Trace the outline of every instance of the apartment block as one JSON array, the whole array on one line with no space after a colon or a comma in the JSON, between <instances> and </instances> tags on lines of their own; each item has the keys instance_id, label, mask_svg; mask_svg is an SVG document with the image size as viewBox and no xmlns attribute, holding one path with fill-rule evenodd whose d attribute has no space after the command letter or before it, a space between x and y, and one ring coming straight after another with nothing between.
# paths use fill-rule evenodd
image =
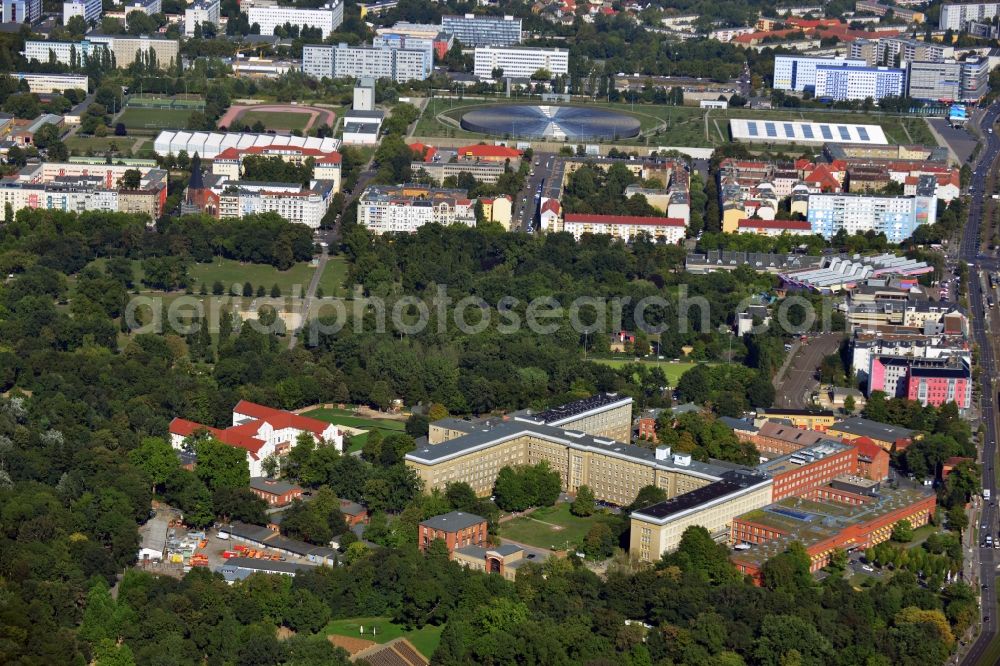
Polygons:
<instances>
[{"instance_id":1,"label":"apartment block","mask_svg":"<svg viewBox=\"0 0 1000 666\"><path fill-rule=\"evenodd\" d=\"M872 231L885 234L890 243L899 243L909 238L917 227L924 224L932 224L936 221L937 201L934 196L877 196L842 194L810 194L808 201L808 219L814 232L829 239L842 229L850 235Z\"/></svg>"},{"instance_id":2,"label":"apartment block","mask_svg":"<svg viewBox=\"0 0 1000 666\"><path fill-rule=\"evenodd\" d=\"M886 16L891 10L895 17L908 22L923 22L925 19L925 13L902 7L895 3L883 3L876 0L858 0L855 4L856 12L869 13L879 16Z\"/></svg>"},{"instance_id":3,"label":"apartment block","mask_svg":"<svg viewBox=\"0 0 1000 666\"><path fill-rule=\"evenodd\" d=\"M851 58L824 58L812 56L797 56L777 55L774 62L773 79L773 89L802 92L815 90L817 67L821 66L845 68L852 67L866 67L867 63L863 59Z\"/></svg>"},{"instance_id":4,"label":"apartment block","mask_svg":"<svg viewBox=\"0 0 1000 666\"><path fill-rule=\"evenodd\" d=\"M412 233L426 224L435 223L444 225L459 224L475 226L474 200L469 199L466 190L433 188L417 185L396 186L371 186L360 196L358 210L358 222L376 234L391 233Z\"/></svg>"},{"instance_id":5,"label":"apartment block","mask_svg":"<svg viewBox=\"0 0 1000 666\"><path fill-rule=\"evenodd\" d=\"M877 101L887 97L902 97L905 92L905 70L884 67L851 67L820 65L815 69L815 95L816 99L838 101L871 99Z\"/></svg>"},{"instance_id":6,"label":"apartment block","mask_svg":"<svg viewBox=\"0 0 1000 666\"><path fill-rule=\"evenodd\" d=\"M874 40L864 39L857 39L849 44L849 54L851 58L860 58L865 60L869 66L884 66L902 68L908 63L915 61L940 62L955 55L953 47L934 42L928 42L898 37L882 37Z\"/></svg>"},{"instance_id":7,"label":"apartment block","mask_svg":"<svg viewBox=\"0 0 1000 666\"><path fill-rule=\"evenodd\" d=\"M89 79L86 75L56 74L12 73L8 75L18 80L27 81L30 92L39 94L58 93L68 89L80 89L89 92Z\"/></svg>"},{"instance_id":8,"label":"apartment block","mask_svg":"<svg viewBox=\"0 0 1000 666\"><path fill-rule=\"evenodd\" d=\"M503 69L503 77L528 78L540 70L546 70L554 76L568 73L568 59L569 53L568 49L519 47L479 47L475 48L474 74L481 79L492 79L494 69Z\"/></svg>"},{"instance_id":9,"label":"apartment block","mask_svg":"<svg viewBox=\"0 0 1000 666\"><path fill-rule=\"evenodd\" d=\"M87 39L95 45L104 45L111 50L115 62L115 66L119 68L126 68L141 57L146 57L152 52L158 65L165 67L176 63L179 57L179 41L174 39L153 38L146 36L113 36L94 34L90 34Z\"/></svg>"},{"instance_id":10,"label":"apartment block","mask_svg":"<svg viewBox=\"0 0 1000 666\"><path fill-rule=\"evenodd\" d=\"M440 25L432 24L419 24L403 22L398 22L392 26L380 28L376 30L378 36L391 38L395 37L412 38L432 41L434 55L438 60L443 59L454 44L454 36L442 30Z\"/></svg>"},{"instance_id":11,"label":"apartment block","mask_svg":"<svg viewBox=\"0 0 1000 666\"><path fill-rule=\"evenodd\" d=\"M373 47L410 51L419 51L424 53L423 63L425 78L432 73L435 50L435 40L433 39L393 34L375 35L372 43Z\"/></svg>"},{"instance_id":12,"label":"apartment block","mask_svg":"<svg viewBox=\"0 0 1000 666\"><path fill-rule=\"evenodd\" d=\"M2 8L2 23L35 23L41 18L42 10L42 0L3 0L0 4L0 8Z\"/></svg>"},{"instance_id":13,"label":"apartment block","mask_svg":"<svg viewBox=\"0 0 1000 666\"><path fill-rule=\"evenodd\" d=\"M959 100L961 95L962 67L958 62L936 62L914 61L908 64L908 95L914 99L934 101Z\"/></svg>"},{"instance_id":14,"label":"apartment block","mask_svg":"<svg viewBox=\"0 0 1000 666\"><path fill-rule=\"evenodd\" d=\"M946 30L960 31L965 30L970 22L986 22L1000 14L1000 3L972 3L942 4L940 10L939 29Z\"/></svg>"},{"instance_id":15,"label":"apartment block","mask_svg":"<svg viewBox=\"0 0 1000 666\"><path fill-rule=\"evenodd\" d=\"M325 78L370 78L375 79L388 78L398 82L404 82L412 80L425 80L429 75L429 54L424 50L415 50L396 48L385 46L350 46L344 43L335 46L319 45L307 45L303 47L303 72L318 79Z\"/></svg>"},{"instance_id":16,"label":"apartment block","mask_svg":"<svg viewBox=\"0 0 1000 666\"><path fill-rule=\"evenodd\" d=\"M102 12L102 0L67 0L63 5L63 22L65 26L73 16L79 16L85 20L88 24L99 20Z\"/></svg>"},{"instance_id":17,"label":"apartment block","mask_svg":"<svg viewBox=\"0 0 1000 666\"><path fill-rule=\"evenodd\" d=\"M630 538L629 553L648 563L659 560L662 554L676 549L686 528L692 526L705 527L715 539L722 540L728 536L735 517L761 508L771 503L773 483L769 476L748 470L742 471L725 471L719 479L698 489L633 512L630 517Z\"/></svg>"},{"instance_id":18,"label":"apartment block","mask_svg":"<svg viewBox=\"0 0 1000 666\"><path fill-rule=\"evenodd\" d=\"M522 19L509 16L492 16L465 14L464 16L450 15L442 16L440 30L454 36L464 47L503 46L509 46L520 44L522 40Z\"/></svg>"},{"instance_id":19,"label":"apartment block","mask_svg":"<svg viewBox=\"0 0 1000 666\"><path fill-rule=\"evenodd\" d=\"M104 53L107 48L106 44L90 42L87 38L79 42L69 42L34 40L26 40L24 50L20 53L28 60L36 60L41 63L48 63L53 57L57 63L69 65L82 64L85 58L90 58Z\"/></svg>"},{"instance_id":20,"label":"apartment block","mask_svg":"<svg viewBox=\"0 0 1000 666\"><path fill-rule=\"evenodd\" d=\"M307 27L320 29L322 38L325 38L337 30L343 22L344 12L343 0L336 1L315 9L307 9L285 6L250 6L246 11L250 25L257 24L260 28L260 35L273 35L276 28L288 24L302 28Z\"/></svg>"},{"instance_id":21,"label":"apartment block","mask_svg":"<svg viewBox=\"0 0 1000 666\"><path fill-rule=\"evenodd\" d=\"M979 102L989 91L989 77L991 69L990 59L979 56L968 56L962 62L962 78L960 92L960 101Z\"/></svg>"},{"instance_id":22,"label":"apartment block","mask_svg":"<svg viewBox=\"0 0 1000 666\"><path fill-rule=\"evenodd\" d=\"M574 214L566 213L563 220L562 230L572 234L578 242L584 234L607 235L627 243L643 234L658 242L676 244L686 237L687 226L683 218L586 214Z\"/></svg>"},{"instance_id":23,"label":"apartment block","mask_svg":"<svg viewBox=\"0 0 1000 666\"><path fill-rule=\"evenodd\" d=\"M289 221L317 229L328 209L334 192L333 181L312 180L307 187L297 184L257 182L241 180L231 181L224 177L214 177L206 184L217 199L217 209L204 211L222 219L231 218L241 218L247 215L274 212Z\"/></svg>"},{"instance_id":24,"label":"apartment block","mask_svg":"<svg viewBox=\"0 0 1000 666\"><path fill-rule=\"evenodd\" d=\"M220 26L220 0L199 0L185 8L185 35L192 38L195 34L195 27L207 23L211 24L217 28Z\"/></svg>"},{"instance_id":25,"label":"apartment block","mask_svg":"<svg viewBox=\"0 0 1000 666\"><path fill-rule=\"evenodd\" d=\"M90 210L147 214L152 222L161 215L166 199L167 172L160 169L140 168L140 184L137 190L127 190L119 184L125 172L136 168L123 165L105 165L47 162L27 167L13 177L0 182L0 205L10 204L15 213L23 208L57 210L80 213Z\"/></svg>"}]
</instances>

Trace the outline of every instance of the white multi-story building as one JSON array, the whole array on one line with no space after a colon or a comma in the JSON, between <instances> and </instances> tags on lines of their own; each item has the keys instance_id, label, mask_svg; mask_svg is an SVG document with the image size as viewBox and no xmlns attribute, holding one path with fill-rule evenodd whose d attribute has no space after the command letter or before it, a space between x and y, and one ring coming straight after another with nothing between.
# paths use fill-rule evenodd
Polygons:
<instances>
[{"instance_id":1,"label":"white multi-story building","mask_svg":"<svg viewBox=\"0 0 1000 666\"><path fill-rule=\"evenodd\" d=\"M360 196L358 208L358 222L375 234L394 233L412 233L426 224L435 223L443 225L460 224L474 226L476 222L474 209L475 201L468 199L466 190L448 190L416 186L371 186Z\"/></svg>"},{"instance_id":2,"label":"white multi-story building","mask_svg":"<svg viewBox=\"0 0 1000 666\"><path fill-rule=\"evenodd\" d=\"M398 82L404 82L412 80L425 80L430 74L428 63L432 62L430 54L422 50L399 49L386 46L377 47L369 46L350 46L346 44L333 45L304 45L303 50L303 72L318 79L325 78L370 78L374 79L389 78Z\"/></svg>"},{"instance_id":3,"label":"white multi-story building","mask_svg":"<svg viewBox=\"0 0 1000 666\"><path fill-rule=\"evenodd\" d=\"M102 11L102 0L66 0L63 4L63 17L64 25L68 24L69 20L74 16L80 16L89 24L100 19Z\"/></svg>"},{"instance_id":4,"label":"white multi-story building","mask_svg":"<svg viewBox=\"0 0 1000 666\"><path fill-rule=\"evenodd\" d=\"M839 67L867 67L865 59L855 58L824 58L812 56L800 56L776 55L774 63L773 88L777 90L791 90L801 92L808 90L814 90L816 85L816 68L821 65Z\"/></svg>"},{"instance_id":5,"label":"white multi-story building","mask_svg":"<svg viewBox=\"0 0 1000 666\"><path fill-rule=\"evenodd\" d=\"M132 0L131 4L125 4L120 11L125 14L127 28L127 17L130 12L138 11L149 16L156 14L162 13L162 0Z\"/></svg>"},{"instance_id":6,"label":"white multi-story building","mask_svg":"<svg viewBox=\"0 0 1000 666\"><path fill-rule=\"evenodd\" d=\"M840 101L851 100L863 100L870 98L875 101L888 97L902 97L905 92L905 82L906 78L904 70L884 67L848 67L821 65L816 67L815 76L815 99Z\"/></svg>"},{"instance_id":7,"label":"white multi-story building","mask_svg":"<svg viewBox=\"0 0 1000 666\"><path fill-rule=\"evenodd\" d=\"M273 35L276 27L283 26L287 23L293 26L319 28L324 39L336 30L343 23L344 7L343 0L336 1L316 9L305 9L283 6L252 6L247 9L248 19L251 25L256 23L259 27L261 35Z\"/></svg>"},{"instance_id":8,"label":"white multi-story building","mask_svg":"<svg viewBox=\"0 0 1000 666\"><path fill-rule=\"evenodd\" d=\"M314 444L333 447L338 451L343 451L344 434L337 426L289 412L242 400L233 409L231 427L223 429L209 426L182 418L174 418L168 426L172 448L179 451L185 449L185 440L203 433L211 436L223 444L245 450L251 478L264 476L264 460L269 457L287 455L296 445L300 436L309 434Z\"/></svg>"},{"instance_id":9,"label":"white multi-story building","mask_svg":"<svg viewBox=\"0 0 1000 666\"><path fill-rule=\"evenodd\" d=\"M508 46L520 44L522 39L522 19L511 16L493 16L467 14L463 16L451 15L443 16L441 20L441 31L452 35L466 47L497 46Z\"/></svg>"},{"instance_id":10,"label":"white multi-story building","mask_svg":"<svg viewBox=\"0 0 1000 666\"><path fill-rule=\"evenodd\" d=\"M394 34L386 34L373 37L373 47L412 51L420 51L424 53L423 66L425 78L430 76L433 70L434 50L435 39L419 38ZM405 59L412 60L412 56L407 55Z\"/></svg>"},{"instance_id":11,"label":"white multi-story building","mask_svg":"<svg viewBox=\"0 0 1000 666\"><path fill-rule=\"evenodd\" d=\"M810 194L807 217L814 233L829 239L842 229L849 235L871 231L885 234L890 243L899 243L909 238L917 227L924 224L934 224L936 220L937 200L934 196L874 196L854 194Z\"/></svg>"},{"instance_id":12,"label":"white multi-story building","mask_svg":"<svg viewBox=\"0 0 1000 666\"><path fill-rule=\"evenodd\" d=\"M88 40L95 46L103 45L110 49L114 57L115 66L119 68L126 68L141 57L147 57L150 53L154 54L157 64L161 67L167 67L177 62L179 55L179 41L175 39L157 38L145 36L126 36L118 35L114 36L91 34Z\"/></svg>"},{"instance_id":13,"label":"white multi-story building","mask_svg":"<svg viewBox=\"0 0 1000 666\"><path fill-rule=\"evenodd\" d=\"M218 217L222 219L231 218L241 218L247 215L274 212L291 222L302 224L314 229L318 228L329 207L334 190L332 181L311 181L307 188L297 184L244 181L232 181L224 177L216 179L209 188L218 196Z\"/></svg>"},{"instance_id":14,"label":"white multi-story building","mask_svg":"<svg viewBox=\"0 0 1000 666\"><path fill-rule=\"evenodd\" d=\"M335 151L323 151L318 149L287 146L252 146L245 149L230 147L218 154L212 161L212 174L224 176L232 181L240 181L244 172L244 161L247 157L256 156L266 158L278 157L286 162L301 165L311 159L313 164L313 179L321 181L330 181L333 185L333 193L340 192L342 155Z\"/></svg>"},{"instance_id":15,"label":"white multi-story building","mask_svg":"<svg viewBox=\"0 0 1000 666\"><path fill-rule=\"evenodd\" d=\"M502 68L504 77L528 78L540 70L546 70L554 76L568 73L568 50L555 48L507 47L479 47L475 49L474 74L482 79L491 79L493 70Z\"/></svg>"},{"instance_id":16,"label":"white multi-story building","mask_svg":"<svg viewBox=\"0 0 1000 666\"><path fill-rule=\"evenodd\" d=\"M192 37L195 33L195 27L207 22L218 28L220 24L220 4L219 0L197 0L196 2L185 9L185 36Z\"/></svg>"},{"instance_id":17,"label":"white multi-story building","mask_svg":"<svg viewBox=\"0 0 1000 666\"><path fill-rule=\"evenodd\" d=\"M986 22L1000 14L1000 3L995 2L991 3L978 3L942 4L940 9L939 24L940 29L958 31L966 29L968 23L974 21L986 21Z\"/></svg>"},{"instance_id":18,"label":"white multi-story building","mask_svg":"<svg viewBox=\"0 0 1000 666\"><path fill-rule=\"evenodd\" d=\"M40 19L42 11L42 0L2 0L0 7L2 10L2 23L34 23Z\"/></svg>"},{"instance_id":19,"label":"white multi-story building","mask_svg":"<svg viewBox=\"0 0 1000 666\"><path fill-rule=\"evenodd\" d=\"M68 89L79 89L88 91L88 77L84 75L58 74L16 73L8 74L16 79L27 81L30 92L39 94L58 93Z\"/></svg>"},{"instance_id":20,"label":"white multi-story building","mask_svg":"<svg viewBox=\"0 0 1000 666\"><path fill-rule=\"evenodd\" d=\"M627 243L639 236L645 234L655 241L670 244L676 244L685 238L687 228L684 220L679 218L585 214L567 214L563 218L562 230L571 233L578 242L584 234L608 235Z\"/></svg>"},{"instance_id":21,"label":"white multi-story building","mask_svg":"<svg viewBox=\"0 0 1000 666\"><path fill-rule=\"evenodd\" d=\"M99 51L106 51L106 45L93 43L87 39L79 42L69 42L34 40L26 40L24 50L20 53L27 60L36 60L41 63L48 63L53 56L55 61L62 64L72 65L75 57L77 65L81 64L85 57L89 58Z\"/></svg>"},{"instance_id":22,"label":"white multi-story building","mask_svg":"<svg viewBox=\"0 0 1000 666\"><path fill-rule=\"evenodd\" d=\"M960 97L961 101L977 102L989 92L990 59L982 56L968 56L962 62L962 75L960 89Z\"/></svg>"}]
</instances>

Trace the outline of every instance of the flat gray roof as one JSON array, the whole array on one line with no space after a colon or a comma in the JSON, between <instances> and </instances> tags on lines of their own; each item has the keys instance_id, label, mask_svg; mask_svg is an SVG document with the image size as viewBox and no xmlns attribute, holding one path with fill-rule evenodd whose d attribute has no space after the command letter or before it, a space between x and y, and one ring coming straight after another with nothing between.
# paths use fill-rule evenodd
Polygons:
<instances>
[{"instance_id":1,"label":"flat gray roof","mask_svg":"<svg viewBox=\"0 0 1000 666\"><path fill-rule=\"evenodd\" d=\"M419 524L435 529L450 532L468 528L483 522L487 519L474 514L455 511L429 518Z\"/></svg>"},{"instance_id":2,"label":"flat gray roof","mask_svg":"<svg viewBox=\"0 0 1000 666\"><path fill-rule=\"evenodd\" d=\"M533 421L518 419L500 421L487 430L480 430L434 445L430 445L406 454L406 460L432 465L458 457L472 451L484 449L521 436L529 435L568 446L578 450L588 450L661 469L678 471L716 481L729 467L692 460L687 465L675 463L672 455L662 460L657 460L653 449L638 446L570 430L565 430Z\"/></svg>"},{"instance_id":3,"label":"flat gray roof","mask_svg":"<svg viewBox=\"0 0 1000 666\"><path fill-rule=\"evenodd\" d=\"M863 436L879 440L890 441L912 437L917 431L869 420L859 417L853 417L833 424L829 429L845 432L854 435Z\"/></svg>"}]
</instances>

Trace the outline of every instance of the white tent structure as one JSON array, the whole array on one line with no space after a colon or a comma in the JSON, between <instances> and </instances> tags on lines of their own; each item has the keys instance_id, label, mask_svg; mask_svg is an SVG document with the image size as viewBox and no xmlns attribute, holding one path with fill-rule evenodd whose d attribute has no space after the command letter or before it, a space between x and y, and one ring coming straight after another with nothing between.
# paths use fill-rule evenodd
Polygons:
<instances>
[{"instance_id":1,"label":"white tent structure","mask_svg":"<svg viewBox=\"0 0 1000 666\"><path fill-rule=\"evenodd\" d=\"M245 149L252 146L265 147L278 147L287 146L320 150L324 152L333 152L339 149L340 140L330 137L322 138L267 134L174 131L162 131L154 140L154 150L160 156L177 155L184 150L191 157L197 152L201 158L210 160L230 147Z\"/></svg>"}]
</instances>

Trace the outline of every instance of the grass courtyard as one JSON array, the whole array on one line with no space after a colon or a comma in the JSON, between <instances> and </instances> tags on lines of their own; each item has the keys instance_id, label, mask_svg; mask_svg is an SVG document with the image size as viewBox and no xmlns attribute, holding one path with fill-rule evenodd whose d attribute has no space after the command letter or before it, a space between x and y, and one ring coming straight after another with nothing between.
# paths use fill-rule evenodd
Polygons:
<instances>
[{"instance_id":1,"label":"grass courtyard","mask_svg":"<svg viewBox=\"0 0 1000 666\"><path fill-rule=\"evenodd\" d=\"M334 408L326 409L322 408L303 413L307 416L338 425L371 431L378 430L384 436L395 433L402 433L405 429L405 422L401 421L385 419L371 419L355 416L351 410ZM352 452L361 449L368 438L368 432L351 438L351 445L348 451Z\"/></svg>"},{"instance_id":2,"label":"grass courtyard","mask_svg":"<svg viewBox=\"0 0 1000 666\"><path fill-rule=\"evenodd\" d=\"M165 129L184 129L187 125L188 120L194 111L190 109L166 109L127 107L119 117L117 122L121 122L130 130L154 132Z\"/></svg>"},{"instance_id":3,"label":"grass courtyard","mask_svg":"<svg viewBox=\"0 0 1000 666\"><path fill-rule=\"evenodd\" d=\"M663 360L649 361L645 360L637 361L634 359L591 359L593 362L602 364L617 369L629 364L633 364L638 363L642 365L661 367L669 381L671 386L675 386L683 374L699 364L695 362L676 362Z\"/></svg>"},{"instance_id":4,"label":"grass courtyard","mask_svg":"<svg viewBox=\"0 0 1000 666\"><path fill-rule=\"evenodd\" d=\"M76 135L65 140L66 147L72 152L83 154L92 153L104 155L107 151L129 153L141 139L125 136L87 137Z\"/></svg>"},{"instance_id":5,"label":"grass courtyard","mask_svg":"<svg viewBox=\"0 0 1000 666\"><path fill-rule=\"evenodd\" d=\"M596 514L590 517L578 517L570 514L570 503L559 503L552 507L545 507L538 509L527 516L516 518L501 524L499 531L500 537L540 548L559 550L573 548L582 541L595 522L611 522L612 518L608 515Z\"/></svg>"},{"instance_id":6,"label":"grass courtyard","mask_svg":"<svg viewBox=\"0 0 1000 666\"><path fill-rule=\"evenodd\" d=\"M421 654L430 659L440 642L443 626L436 626L428 625L418 629L409 631L404 627L394 623L387 617L367 617L331 621L321 632L326 635L337 635L372 640L380 644L402 637L410 641ZM376 632L373 636L371 632L373 625ZM361 634L362 627L366 633Z\"/></svg>"},{"instance_id":7,"label":"grass courtyard","mask_svg":"<svg viewBox=\"0 0 1000 666\"><path fill-rule=\"evenodd\" d=\"M246 112L239 117L236 124L243 126L252 126L259 121L269 130L279 131L304 130L310 119L310 113L262 111L251 111Z\"/></svg>"}]
</instances>

